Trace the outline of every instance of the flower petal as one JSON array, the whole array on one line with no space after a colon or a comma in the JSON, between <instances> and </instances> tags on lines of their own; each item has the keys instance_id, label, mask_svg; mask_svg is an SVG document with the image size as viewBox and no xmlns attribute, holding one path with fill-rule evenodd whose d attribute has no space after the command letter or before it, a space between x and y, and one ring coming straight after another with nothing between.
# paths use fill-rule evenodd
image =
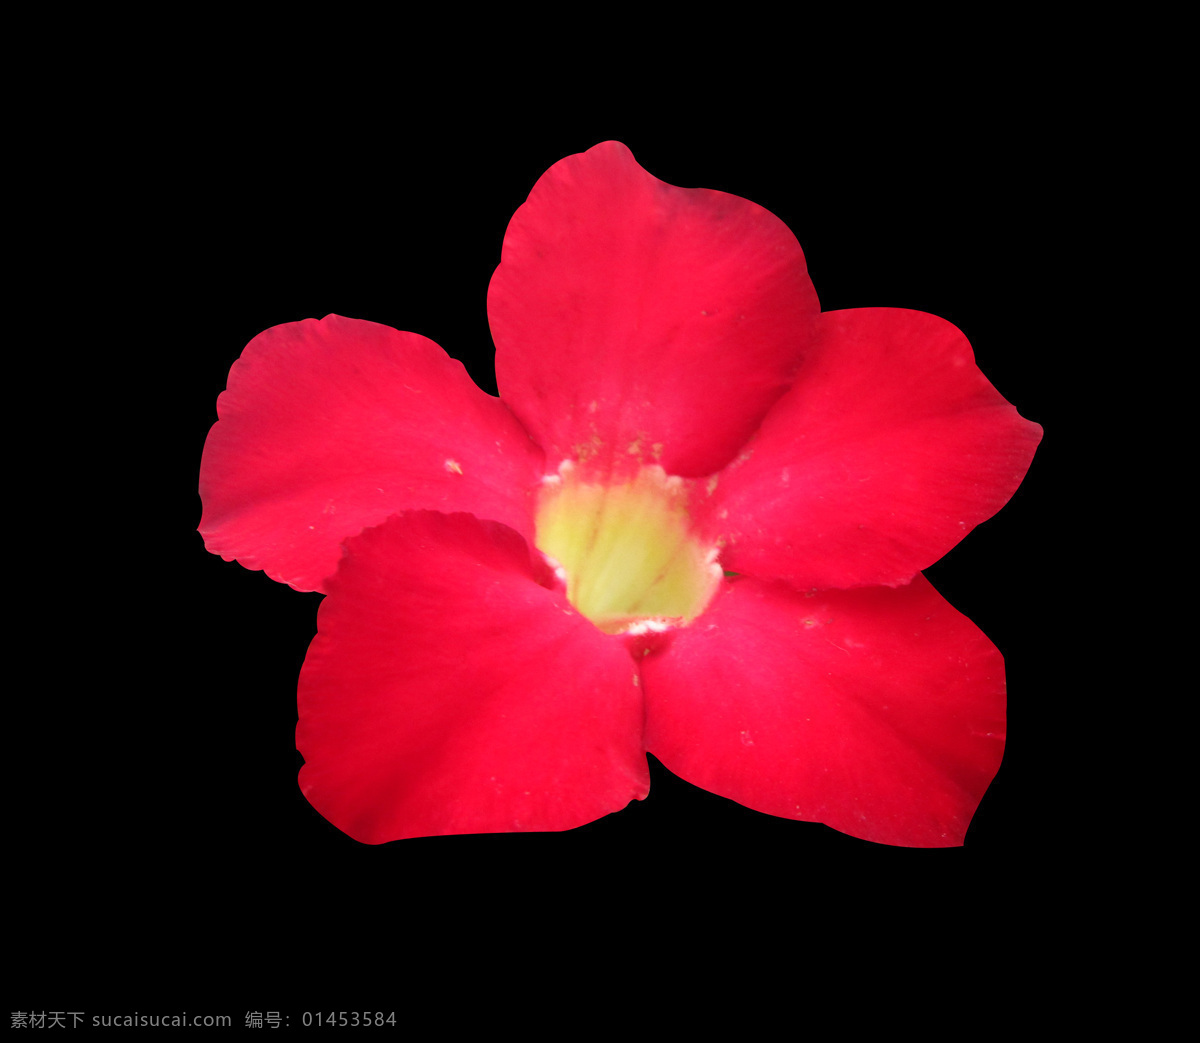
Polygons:
<instances>
[{"instance_id":1,"label":"flower petal","mask_svg":"<svg viewBox=\"0 0 1200 1043\"><path fill-rule=\"evenodd\" d=\"M323 590L322 582L336 569L343 540L403 509L465 510L509 524L527 537L532 535L531 491L541 474L543 456L503 404L474 385L460 364L427 338L374 323L332 315L273 327L252 340L230 371L228 387L218 400L218 419L205 444L200 483L204 512L200 528L209 550L303 590Z\"/></svg>"},{"instance_id":2,"label":"flower petal","mask_svg":"<svg viewBox=\"0 0 1200 1043\"><path fill-rule=\"evenodd\" d=\"M709 504L712 527L728 541L721 562L730 571L784 579L803 589L901 584L942 557L974 527L994 514L1009 500L1026 473L1042 434L1040 426L1023 419L978 370L966 336L945 320L924 313L894 309L863 309L823 313L817 326L819 334L790 392L775 405L743 456L721 476Z\"/></svg>"},{"instance_id":3,"label":"flower petal","mask_svg":"<svg viewBox=\"0 0 1200 1043\"><path fill-rule=\"evenodd\" d=\"M790 382L807 331L819 307L798 242L785 225L762 207L723 192L668 186L641 169L625 145L610 141L556 163L538 182L507 228L501 262L490 284L487 307L496 348L499 393L547 453L551 470L564 458L595 459L601 467L624 460L659 463L669 474L694 477L713 473L731 460Z\"/></svg>"},{"instance_id":4,"label":"flower petal","mask_svg":"<svg viewBox=\"0 0 1200 1043\"><path fill-rule=\"evenodd\" d=\"M538 584L550 576L543 561L513 529L468 515L410 511L353 538L319 612L318 629L300 678L297 745L306 760L299 777L305 796L322 815L357 840L377 843L408 837L463 833L564 830L592 821L646 795L650 779L642 744L643 706L635 665L621 642L604 635L570 608L561 592Z\"/></svg>"},{"instance_id":5,"label":"flower petal","mask_svg":"<svg viewBox=\"0 0 1200 1043\"><path fill-rule=\"evenodd\" d=\"M676 631L669 647L641 663L647 702L647 748L669 769L694 784L768 814L823 823L865 840L902 846L937 847L960 845L974 811L1001 763L1004 741L1005 702L1003 657L984 635L918 575L908 587L859 589L806 596L786 586L743 577L727 584L708 614L691 627Z\"/></svg>"}]
</instances>

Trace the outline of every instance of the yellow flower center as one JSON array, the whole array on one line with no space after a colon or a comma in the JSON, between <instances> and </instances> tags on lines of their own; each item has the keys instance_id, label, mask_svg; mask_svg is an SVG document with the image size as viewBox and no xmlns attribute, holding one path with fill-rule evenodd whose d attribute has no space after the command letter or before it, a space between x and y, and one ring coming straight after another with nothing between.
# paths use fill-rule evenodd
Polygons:
<instances>
[{"instance_id":1,"label":"yellow flower center","mask_svg":"<svg viewBox=\"0 0 1200 1043\"><path fill-rule=\"evenodd\" d=\"M580 480L568 461L557 476L546 479L540 495L536 520L536 545L558 569L572 604L599 628L608 633L638 632L688 624L705 610L723 576L715 548L695 536L687 508L687 489L682 478L668 477L660 466L642 467L635 476L621 483L602 484Z\"/></svg>"}]
</instances>

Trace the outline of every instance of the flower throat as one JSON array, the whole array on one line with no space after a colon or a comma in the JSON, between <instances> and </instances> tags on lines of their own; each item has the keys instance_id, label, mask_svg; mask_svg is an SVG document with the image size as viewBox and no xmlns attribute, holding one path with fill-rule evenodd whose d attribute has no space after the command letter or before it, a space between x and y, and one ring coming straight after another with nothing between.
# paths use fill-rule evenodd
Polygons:
<instances>
[{"instance_id":1,"label":"flower throat","mask_svg":"<svg viewBox=\"0 0 1200 1043\"><path fill-rule=\"evenodd\" d=\"M641 467L637 474L622 482L603 484L580 480L571 462L564 462L557 475L544 480L536 516L536 545L556 566L571 603L600 629L611 634L688 624L705 610L722 577L715 547L702 541L693 531L687 507L687 491L683 479L667 476L660 466Z\"/></svg>"}]
</instances>

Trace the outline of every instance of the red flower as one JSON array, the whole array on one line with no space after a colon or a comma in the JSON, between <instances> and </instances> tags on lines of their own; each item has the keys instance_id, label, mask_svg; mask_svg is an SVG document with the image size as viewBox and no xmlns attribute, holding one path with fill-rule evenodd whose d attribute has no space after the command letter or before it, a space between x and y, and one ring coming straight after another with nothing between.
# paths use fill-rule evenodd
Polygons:
<instances>
[{"instance_id":1,"label":"red flower","mask_svg":"<svg viewBox=\"0 0 1200 1043\"><path fill-rule=\"evenodd\" d=\"M254 338L232 370L204 451L201 480L207 548L300 589L328 593L299 683L301 786L314 807L353 838L374 843L422 835L575 828L648 794L647 750L684 779L768 814L819 822L869 840L908 846L957 845L1002 758L1005 705L1000 652L919 574L1009 499L1026 472L1042 432L1020 417L977 370L967 339L950 323L923 313L883 308L821 313L798 242L778 219L753 203L720 192L672 188L641 170L625 146L610 141L552 166L511 221L488 296L500 399L485 394L429 339L338 315L278 326Z\"/></svg>"}]
</instances>

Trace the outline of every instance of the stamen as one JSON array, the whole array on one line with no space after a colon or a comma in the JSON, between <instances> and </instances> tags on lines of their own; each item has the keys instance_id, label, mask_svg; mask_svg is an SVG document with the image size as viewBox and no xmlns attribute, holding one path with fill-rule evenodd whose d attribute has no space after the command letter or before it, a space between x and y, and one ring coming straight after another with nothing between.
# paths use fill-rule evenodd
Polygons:
<instances>
[{"instance_id":1,"label":"stamen","mask_svg":"<svg viewBox=\"0 0 1200 1043\"><path fill-rule=\"evenodd\" d=\"M606 633L646 632L689 623L705 610L723 575L716 561L716 548L705 543L694 533L687 507L688 485L680 477L668 477L660 466L642 467L633 478L607 484L579 479L569 461L562 466L557 477L543 482L537 516L537 546L565 573L568 598L576 608Z\"/></svg>"}]
</instances>

